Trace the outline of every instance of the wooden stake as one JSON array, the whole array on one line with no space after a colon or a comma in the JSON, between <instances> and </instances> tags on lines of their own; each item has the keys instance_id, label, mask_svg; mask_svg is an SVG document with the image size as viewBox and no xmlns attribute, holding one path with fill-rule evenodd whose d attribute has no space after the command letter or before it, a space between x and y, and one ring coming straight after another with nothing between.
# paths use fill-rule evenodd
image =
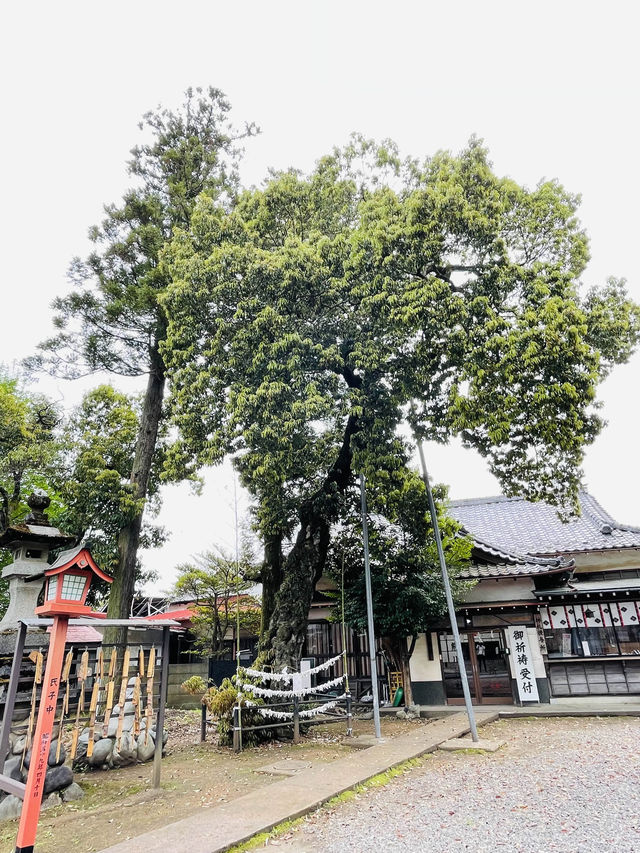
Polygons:
<instances>
[{"instance_id":1,"label":"wooden stake","mask_svg":"<svg viewBox=\"0 0 640 853\"><path fill-rule=\"evenodd\" d=\"M146 713L145 746L148 743L149 731L151 727L153 712L153 692L155 665L155 648L152 648L149 652L148 666L147 671L147 694Z\"/></svg>"},{"instance_id":2,"label":"wooden stake","mask_svg":"<svg viewBox=\"0 0 640 853\"><path fill-rule=\"evenodd\" d=\"M56 753L56 762L60 760L65 713L68 714L69 708L69 702L70 682L69 678L73 657L73 648L70 648L66 656L61 676L61 684L66 683L66 688L63 700L60 721L58 731L58 741Z\"/></svg>"},{"instance_id":3,"label":"wooden stake","mask_svg":"<svg viewBox=\"0 0 640 853\"><path fill-rule=\"evenodd\" d=\"M108 727L113 706L114 684L113 678L115 670L115 665L117 656L115 647L113 646L108 671L108 675L109 681L107 686L106 697L105 716L103 726L103 737L107 737Z\"/></svg>"},{"instance_id":4,"label":"wooden stake","mask_svg":"<svg viewBox=\"0 0 640 853\"><path fill-rule=\"evenodd\" d=\"M85 683L88 673L88 652L86 649L81 656L80 666L78 674L78 681L80 684L80 694L78 699L74 729L72 733L72 740L70 752L70 758L73 760L76 754L79 735L79 724L81 712L84 712L85 687Z\"/></svg>"},{"instance_id":5,"label":"wooden stake","mask_svg":"<svg viewBox=\"0 0 640 853\"><path fill-rule=\"evenodd\" d=\"M31 701L31 707L26 738L22 756L21 768L23 767L26 754L31 745L36 709L37 686L42 683L43 655L41 650L36 651L32 651L29 655L30 660L35 663L35 670Z\"/></svg>"},{"instance_id":6,"label":"wooden stake","mask_svg":"<svg viewBox=\"0 0 640 853\"><path fill-rule=\"evenodd\" d=\"M94 684L91 699L90 712L89 738L87 746L87 757L91 757L93 752L94 744L95 720L96 722L97 711L100 698L100 694L104 686L104 656L102 647L99 647L96 665L96 671L94 675ZM94 699L94 691L95 693L95 702Z\"/></svg>"},{"instance_id":7,"label":"wooden stake","mask_svg":"<svg viewBox=\"0 0 640 853\"><path fill-rule=\"evenodd\" d=\"M93 685L90 702L89 737L87 747L87 756L90 758L93 752L95 724L98 698L100 687L99 680L95 679Z\"/></svg>"},{"instance_id":8,"label":"wooden stake","mask_svg":"<svg viewBox=\"0 0 640 853\"><path fill-rule=\"evenodd\" d=\"M124 710L126 702L126 693L127 689L130 664L130 650L127 646L125 650L124 655L120 693L119 700L119 714L116 738L116 749L120 749L120 743L122 734L124 718Z\"/></svg>"}]
</instances>

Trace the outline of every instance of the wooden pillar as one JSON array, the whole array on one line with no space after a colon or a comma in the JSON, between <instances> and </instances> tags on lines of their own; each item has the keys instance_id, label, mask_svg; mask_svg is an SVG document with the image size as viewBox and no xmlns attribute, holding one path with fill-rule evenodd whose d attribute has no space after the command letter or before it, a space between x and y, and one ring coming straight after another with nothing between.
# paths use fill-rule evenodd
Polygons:
<instances>
[{"instance_id":1,"label":"wooden pillar","mask_svg":"<svg viewBox=\"0 0 640 853\"><path fill-rule=\"evenodd\" d=\"M162 662L161 681L156 724L156 734L152 778L152 784L153 788L160 788L161 763L163 744L164 718L168 686L169 654L169 626L163 627Z\"/></svg>"},{"instance_id":2,"label":"wooden pillar","mask_svg":"<svg viewBox=\"0 0 640 853\"><path fill-rule=\"evenodd\" d=\"M4 715L0 732L0 772L2 772L9 748L9 738L18 684L20 677L27 627L23 622L19 622L20 627L17 634L8 689L5 704Z\"/></svg>"},{"instance_id":3,"label":"wooden pillar","mask_svg":"<svg viewBox=\"0 0 640 853\"><path fill-rule=\"evenodd\" d=\"M26 783L22 810L16 844L15 853L33 853L51 742L51 738L55 717L69 616L56 615L52 626L45 672L40 699L38 716L31 754L31 759Z\"/></svg>"}]
</instances>

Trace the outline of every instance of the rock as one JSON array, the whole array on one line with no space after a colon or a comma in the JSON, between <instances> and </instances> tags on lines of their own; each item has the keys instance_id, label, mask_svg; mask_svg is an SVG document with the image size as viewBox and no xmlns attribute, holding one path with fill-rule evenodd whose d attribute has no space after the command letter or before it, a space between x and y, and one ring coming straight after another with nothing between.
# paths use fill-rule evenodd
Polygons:
<instances>
[{"instance_id":1,"label":"rock","mask_svg":"<svg viewBox=\"0 0 640 853\"><path fill-rule=\"evenodd\" d=\"M48 769L45 778L44 787L43 791L45 795L51 792L56 791L69 786L73 781L73 773L69 766L62 766L52 767Z\"/></svg>"},{"instance_id":2,"label":"rock","mask_svg":"<svg viewBox=\"0 0 640 853\"><path fill-rule=\"evenodd\" d=\"M58 745L58 740L54 740L51 745L50 751L49 753L48 764L50 767L54 767L62 765L66 760L66 751L63 745L62 748L61 746L59 759L56 760L57 749Z\"/></svg>"},{"instance_id":3,"label":"rock","mask_svg":"<svg viewBox=\"0 0 640 853\"><path fill-rule=\"evenodd\" d=\"M116 737L117 734L119 718L112 714L109 722L107 734L108 737ZM130 715L124 715L123 721L122 732L129 732L133 728L134 722L134 716Z\"/></svg>"},{"instance_id":4,"label":"rock","mask_svg":"<svg viewBox=\"0 0 640 853\"><path fill-rule=\"evenodd\" d=\"M72 764L73 768L77 769L86 765L87 760L86 758L88 746L88 742L83 742L79 740L76 748L76 752Z\"/></svg>"},{"instance_id":5,"label":"rock","mask_svg":"<svg viewBox=\"0 0 640 853\"><path fill-rule=\"evenodd\" d=\"M85 795L84 791L76 782L72 782L69 786L60 792L64 802L68 802L82 799Z\"/></svg>"},{"instance_id":6,"label":"rock","mask_svg":"<svg viewBox=\"0 0 640 853\"><path fill-rule=\"evenodd\" d=\"M139 735L137 742L137 757L138 761L143 762L149 761L153 757L155 749L155 743L153 738L150 734L145 745L145 734L144 732Z\"/></svg>"},{"instance_id":7,"label":"rock","mask_svg":"<svg viewBox=\"0 0 640 853\"><path fill-rule=\"evenodd\" d=\"M56 791L43 798L41 806L41 810L47 809L62 805L62 800L60 794Z\"/></svg>"},{"instance_id":8,"label":"rock","mask_svg":"<svg viewBox=\"0 0 640 853\"><path fill-rule=\"evenodd\" d=\"M406 708L405 709L407 713L411 713L417 716L421 715L420 714L420 706L418 705L413 704L406 706Z\"/></svg>"},{"instance_id":9,"label":"rock","mask_svg":"<svg viewBox=\"0 0 640 853\"><path fill-rule=\"evenodd\" d=\"M88 744L89 740L89 734L90 730L87 726L81 733L78 740L78 743ZM95 743L102 738L102 724L94 726L94 732L93 737Z\"/></svg>"},{"instance_id":10,"label":"rock","mask_svg":"<svg viewBox=\"0 0 640 853\"><path fill-rule=\"evenodd\" d=\"M26 735L22 735L15 740L12 750L13 755L21 755L24 749L26 742Z\"/></svg>"},{"instance_id":11,"label":"rock","mask_svg":"<svg viewBox=\"0 0 640 853\"><path fill-rule=\"evenodd\" d=\"M134 739L127 731L121 736L119 745L115 742L111 759L114 766L118 767L128 765L136 762L137 758L137 747Z\"/></svg>"},{"instance_id":12,"label":"rock","mask_svg":"<svg viewBox=\"0 0 640 853\"><path fill-rule=\"evenodd\" d=\"M16 781L22 781L21 762L21 756L13 756L5 761L3 772L3 774Z\"/></svg>"},{"instance_id":13,"label":"rock","mask_svg":"<svg viewBox=\"0 0 640 853\"><path fill-rule=\"evenodd\" d=\"M0 802L0 821L19 818L21 814L22 806L22 800L21 800L13 795L9 795Z\"/></svg>"},{"instance_id":14,"label":"rock","mask_svg":"<svg viewBox=\"0 0 640 853\"><path fill-rule=\"evenodd\" d=\"M124 712L125 716L135 714L135 707L133 702L125 702L124 708ZM120 712L120 706L121 705L117 704L113 706L112 712L112 716L115 717L119 716Z\"/></svg>"},{"instance_id":15,"label":"rock","mask_svg":"<svg viewBox=\"0 0 640 853\"><path fill-rule=\"evenodd\" d=\"M358 718L362 720L369 720L373 719L374 716L373 711L368 711L358 714Z\"/></svg>"},{"instance_id":16,"label":"rock","mask_svg":"<svg viewBox=\"0 0 640 853\"><path fill-rule=\"evenodd\" d=\"M63 764L66 759L66 752L63 746L61 749L60 754L60 759L56 761L56 756L58 744L58 740L56 739L51 742L49 750L48 761L48 767L54 767ZM24 765L27 770L30 766L31 756L32 750L30 749L25 756Z\"/></svg>"},{"instance_id":17,"label":"rock","mask_svg":"<svg viewBox=\"0 0 640 853\"><path fill-rule=\"evenodd\" d=\"M92 755L87 761L93 766L101 766L109 761L113 750L114 743L112 739L108 738L101 738L94 746Z\"/></svg>"}]
</instances>

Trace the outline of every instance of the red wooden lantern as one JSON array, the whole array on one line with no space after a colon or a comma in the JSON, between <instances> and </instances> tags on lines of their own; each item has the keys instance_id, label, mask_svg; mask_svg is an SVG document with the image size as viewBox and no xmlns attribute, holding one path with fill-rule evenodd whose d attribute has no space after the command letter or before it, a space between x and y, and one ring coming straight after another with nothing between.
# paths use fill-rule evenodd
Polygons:
<instances>
[{"instance_id":1,"label":"red wooden lantern","mask_svg":"<svg viewBox=\"0 0 640 853\"><path fill-rule=\"evenodd\" d=\"M44 574L46 578L44 599L44 603L35 610L36 615L65 615L70 617L87 616L104 618L105 614L95 612L85 604L92 579L94 575L110 584L113 579L98 568L87 548L81 545L71 550L62 552L54 564L45 570Z\"/></svg>"}]
</instances>

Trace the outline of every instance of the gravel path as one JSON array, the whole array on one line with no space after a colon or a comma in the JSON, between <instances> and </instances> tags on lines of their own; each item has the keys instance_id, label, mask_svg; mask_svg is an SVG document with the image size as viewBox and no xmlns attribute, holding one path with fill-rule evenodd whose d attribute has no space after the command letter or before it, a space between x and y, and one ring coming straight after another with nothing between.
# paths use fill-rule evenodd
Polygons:
<instances>
[{"instance_id":1,"label":"gravel path","mask_svg":"<svg viewBox=\"0 0 640 853\"><path fill-rule=\"evenodd\" d=\"M433 853L508 851L516 853L639 853L640 841L640 720L633 718L566 718L501 721L483 728L481 736L505 739L507 744L495 754L438 753L426 759L423 766L405 774L383 787L359 794L354 800L324 809L308 817L297 831L269 843L291 853L316 853L422 851Z\"/></svg>"}]
</instances>

